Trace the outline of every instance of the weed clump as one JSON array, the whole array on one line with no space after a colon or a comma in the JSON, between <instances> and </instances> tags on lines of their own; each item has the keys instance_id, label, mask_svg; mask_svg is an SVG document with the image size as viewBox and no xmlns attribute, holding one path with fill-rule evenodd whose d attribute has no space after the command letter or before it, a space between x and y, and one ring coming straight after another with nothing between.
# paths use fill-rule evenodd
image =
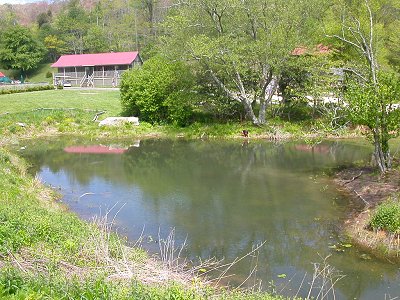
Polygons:
<instances>
[{"instance_id":1,"label":"weed clump","mask_svg":"<svg viewBox=\"0 0 400 300\"><path fill-rule=\"evenodd\" d=\"M399 234L400 232L400 202L396 200L389 199L378 206L373 215L369 224L372 229L377 230L384 230L390 233Z\"/></svg>"}]
</instances>

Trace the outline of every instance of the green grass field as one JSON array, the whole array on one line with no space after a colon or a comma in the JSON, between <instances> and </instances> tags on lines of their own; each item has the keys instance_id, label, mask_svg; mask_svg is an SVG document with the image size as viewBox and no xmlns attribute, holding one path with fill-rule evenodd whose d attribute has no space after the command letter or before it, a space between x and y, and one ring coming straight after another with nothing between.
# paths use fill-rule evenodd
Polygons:
<instances>
[{"instance_id":1,"label":"green grass field","mask_svg":"<svg viewBox=\"0 0 400 300\"><path fill-rule=\"evenodd\" d=\"M14 94L0 95L0 114L8 112L9 113L15 113L24 112L39 108L73 108L97 110L105 110L109 116L115 116L119 115L121 110L119 96L119 91L111 90L72 90L65 89L63 90L55 90L20 93Z\"/></svg>"}]
</instances>

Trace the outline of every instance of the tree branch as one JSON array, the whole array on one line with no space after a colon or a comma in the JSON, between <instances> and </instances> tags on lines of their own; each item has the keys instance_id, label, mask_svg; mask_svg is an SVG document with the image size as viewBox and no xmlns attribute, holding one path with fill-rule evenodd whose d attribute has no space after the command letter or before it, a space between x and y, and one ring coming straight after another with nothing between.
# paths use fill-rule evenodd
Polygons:
<instances>
[{"instance_id":1,"label":"tree branch","mask_svg":"<svg viewBox=\"0 0 400 300\"><path fill-rule=\"evenodd\" d=\"M240 98L235 93L228 89L225 85L217 76L211 68L207 67L208 73L209 71L213 79L217 84L228 96L237 101L241 102Z\"/></svg>"},{"instance_id":2,"label":"tree branch","mask_svg":"<svg viewBox=\"0 0 400 300\"><path fill-rule=\"evenodd\" d=\"M365 82L366 82L369 80L361 74L355 70L350 68L343 68L343 71L351 72L352 73L363 80Z\"/></svg>"},{"instance_id":3,"label":"tree branch","mask_svg":"<svg viewBox=\"0 0 400 300\"><path fill-rule=\"evenodd\" d=\"M342 37L338 35L326 35L326 37L332 38L336 38L344 42L352 45L361 51L364 52L363 48L359 45L349 40L344 37Z\"/></svg>"}]
</instances>

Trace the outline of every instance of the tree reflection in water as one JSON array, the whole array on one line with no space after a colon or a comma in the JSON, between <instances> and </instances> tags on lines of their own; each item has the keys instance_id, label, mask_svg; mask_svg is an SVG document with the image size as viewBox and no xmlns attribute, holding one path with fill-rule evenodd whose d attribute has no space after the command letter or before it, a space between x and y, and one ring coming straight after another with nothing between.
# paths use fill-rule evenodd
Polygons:
<instances>
[{"instance_id":1,"label":"tree reflection in water","mask_svg":"<svg viewBox=\"0 0 400 300\"><path fill-rule=\"evenodd\" d=\"M64 200L75 210L84 216L99 213L99 207L111 207L116 203L126 204L117 217L118 224L125 229L124 233L134 240L144 224L146 234L156 237L160 227L162 235L166 236L171 228L176 228L178 242L188 237L186 254L190 259L216 257L231 261L251 251L254 245L266 241L258 257L258 275L267 286L270 280L279 284L294 276L290 288L284 289L288 295L295 294L305 272L312 274L313 263L332 253L329 263L348 276L338 284L338 294L347 299L360 298L365 299L384 294L388 286L400 295L400 289L396 280L399 272L392 266L376 261L361 261L358 250L351 248L344 253L337 253L328 246L339 242L337 235L339 220L345 217L346 207L349 203L334 189L323 175L324 171L334 167L370 157L370 149L356 144L340 142L324 142L314 147L297 143L277 144L259 141L244 143L240 141L218 142L171 140L143 140L139 147L129 147L132 142L118 142L127 150L122 154L104 154L70 153L63 151L64 147L80 145L81 140L67 139L56 143L52 141L43 141L35 145L28 145L24 155L33 166L33 172L38 174L47 182L57 186L61 184L66 196ZM249 261L237 265L232 271L237 275L229 280L233 283L240 283L250 272ZM79 196L86 192L96 192L95 196L79 200ZM281 273L287 274L286 279L276 278Z\"/></svg>"}]
</instances>

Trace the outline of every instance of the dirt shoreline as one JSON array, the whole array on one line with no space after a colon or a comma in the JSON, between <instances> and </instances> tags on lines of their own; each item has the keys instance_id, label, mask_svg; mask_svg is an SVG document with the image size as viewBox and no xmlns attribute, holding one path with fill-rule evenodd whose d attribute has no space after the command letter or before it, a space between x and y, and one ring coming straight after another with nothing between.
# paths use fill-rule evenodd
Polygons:
<instances>
[{"instance_id":1,"label":"dirt shoreline","mask_svg":"<svg viewBox=\"0 0 400 300\"><path fill-rule=\"evenodd\" d=\"M333 179L339 190L351 197L358 208L353 208L349 211L349 215L343 226L344 233L352 239L353 243L358 245L362 249L379 258L387 260L393 263L400 263L400 243L399 236L390 235L383 231L372 231L368 229L368 224L372 213L375 207L382 202L400 191L400 171L393 170L381 176L378 171L371 167L350 167L342 170L336 173Z\"/></svg>"}]
</instances>

